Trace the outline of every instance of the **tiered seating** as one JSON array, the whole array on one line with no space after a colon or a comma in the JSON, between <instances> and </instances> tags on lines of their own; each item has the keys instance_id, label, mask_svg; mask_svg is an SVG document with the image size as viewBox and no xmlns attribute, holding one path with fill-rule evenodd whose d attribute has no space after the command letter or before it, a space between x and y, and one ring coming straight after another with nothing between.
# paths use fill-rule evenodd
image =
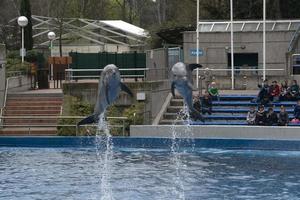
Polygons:
<instances>
[{"instance_id":1,"label":"tiered seating","mask_svg":"<svg viewBox=\"0 0 300 200\"><path fill-rule=\"evenodd\" d=\"M212 115L207 115L209 114L204 115L205 119L205 122L195 121L191 124L198 125L203 125L201 124L210 125L247 125L246 120L246 116L250 106L252 105L257 106L257 103L252 103L251 100L257 96L254 95L223 95L220 97L220 101L214 101L213 104ZM179 98L176 98L171 100L170 104L163 118L159 124L172 124L176 118L178 113L182 108L183 104L183 100ZM295 101L282 101L284 102L272 103L266 106L265 110L267 110L269 106L275 106L275 112L279 112L281 104L282 105L286 106L286 110L289 114L289 118L293 120L293 110L296 103ZM289 125L295 125L294 123Z\"/></svg>"}]
</instances>

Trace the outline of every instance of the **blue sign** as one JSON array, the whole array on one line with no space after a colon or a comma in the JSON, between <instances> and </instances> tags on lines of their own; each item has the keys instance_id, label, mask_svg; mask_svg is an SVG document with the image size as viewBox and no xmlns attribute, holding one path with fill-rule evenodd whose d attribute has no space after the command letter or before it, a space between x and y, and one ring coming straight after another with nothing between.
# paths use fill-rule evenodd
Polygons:
<instances>
[{"instance_id":1,"label":"blue sign","mask_svg":"<svg viewBox=\"0 0 300 200\"><path fill-rule=\"evenodd\" d=\"M197 49L190 49L190 55L193 56L197 56ZM198 56L203 56L204 54L203 49L199 48L198 51Z\"/></svg>"}]
</instances>

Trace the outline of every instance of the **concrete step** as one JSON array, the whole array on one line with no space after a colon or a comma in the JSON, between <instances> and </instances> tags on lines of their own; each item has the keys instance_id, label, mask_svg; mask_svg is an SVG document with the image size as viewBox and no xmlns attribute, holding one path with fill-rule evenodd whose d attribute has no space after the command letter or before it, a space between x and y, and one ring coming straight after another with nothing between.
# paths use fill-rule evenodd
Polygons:
<instances>
[{"instance_id":1,"label":"concrete step","mask_svg":"<svg viewBox=\"0 0 300 200\"><path fill-rule=\"evenodd\" d=\"M61 108L60 106L54 105L49 105L37 106L31 105L33 106L8 106L4 108L7 110L60 110Z\"/></svg>"},{"instance_id":2,"label":"concrete step","mask_svg":"<svg viewBox=\"0 0 300 200\"><path fill-rule=\"evenodd\" d=\"M28 125L33 124L46 125L50 124L51 125L55 125L57 123L57 119L4 119L4 126L7 125Z\"/></svg>"},{"instance_id":3,"label":"concrete step","mask_svg":"<svg viewBox=\"0 0 300 200\"><path fill-rule=\"evenodd\" d=\"M34 101L36 100L28 101L23 101L19 100L21 101L8 101L6 104L6 106L31 106L29 105L40 106L48 105L57 106L61 106L63 102L61 101Z\"/></svg>"},{"instance_id":4,"label":"concrete step","mask_svg":"<svg viewBox=\"0 0 300 200\"><path fill-rule=\"evenodd\" d=\"M0 129L0 136L28 136L26 135L35 136L54 136L57 134L57 130L56 127L52 127L36 128L25 128L22 127L18 128L6 128Z\"/></svg>"},{"instance_id":5,"label":"concrete step","mask_svg":"<svg viewBox=\"0 0 300 200\"><path fill-rule=\"evenodd\" d=\"M7 116L15 115L15 116L17 115L22 116L26 115L27 117L27 115L34 116L50 116L48 115L55 116L60 115L60 109L55 109L51 110L5 110L4 115L9 115Z\"/></svg>"}]
</instances>

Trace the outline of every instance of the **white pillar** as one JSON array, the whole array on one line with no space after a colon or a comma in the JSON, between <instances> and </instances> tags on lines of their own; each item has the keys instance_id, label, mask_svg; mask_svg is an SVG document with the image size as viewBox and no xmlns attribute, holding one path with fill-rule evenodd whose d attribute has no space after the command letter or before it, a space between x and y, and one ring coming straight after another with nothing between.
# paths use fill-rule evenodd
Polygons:
<instances>
[{"instance_id":1,"label":"white pillar","mask_svg":"<svg viewBox=\"0 0 300 200\"><path fill-rule=\"evenodd\" d=\"M230 0L230 13L231 29L231 89L234 90L234 51L233 36L233 0Z\"/></svg>"},{"instance_id":2,"label":"white pillar","mask_svg":"<svg viewBox=\"0 0 300 200\"><path fill-rule=\"evenodd\" d=\"M266 0L263 0L263 80L267 79L266 78Z\"/></svg>"},{"instance_id":3,"label":"white pillar","mask_svg":"<svg viewBox=\"0 0 300 200\"><path fill-rule=\"evenodd\" d=\"M21 31L22 33L22 47L21 51L22 63L24 63L24 28L23 26Z\"/></svg>"},{"instance_id":4,"label":"white pillar","mask_svg":"<svg viewBox=\"0 0 300 200\"><path fill-rule=\"evenodd\" d=\"M52 49L53 47L53 40L50 40L50 56L53 57ZM53 80L53 74L54 76L53 69L53 64L51 64L50 68L51 66L51 71L50 80Z\"/></svg>"},{"instance_id":5,"label":"white pillar","mask_svg":"<svg viewBox=\"0 0 300 200\"><path fill-rule=\"evenodd\" d=\"M197 18L196 22L197 20L196 31L196 63L199 64L199 0L197 0ZM196 75L196 87L199 88L199 68L197 68Z\"/></svg>"}]
</instances>

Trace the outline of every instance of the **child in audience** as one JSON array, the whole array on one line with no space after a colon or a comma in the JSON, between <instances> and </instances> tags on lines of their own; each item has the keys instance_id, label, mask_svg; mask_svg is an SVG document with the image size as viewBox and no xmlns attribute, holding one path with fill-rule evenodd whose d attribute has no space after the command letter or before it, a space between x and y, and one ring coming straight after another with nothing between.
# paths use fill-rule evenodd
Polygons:
<instances>
[{"instance_id":1,"label":"child in audience","mask_svg":"<svg viewBox=\"0 0 300 200\"><path fill-rule=\"evenodd\" d=\"M258 110L256 114L255 123L257 125L266 125L266 120L267 118L266 113L264 109L264 106L262 105L261 104L258 108Z\"/></svg>"},{"instance_id":2,"label":"child in audience","mask_svg":"<svg viewBox=\"0 0 300 200\"><path fill-rule=\"evenodd\" d=\"M289 96L290 94L290 100L297 100L299 93L299 85L298 85L296 80L293 80L291 85L288 90Z\"/></svg>"},{"instance_id":3,"label":"child in audience","mask_svg":"<svg viewBox=\"0 0 300 200\"><path fill-rule=\"evenodd\" d=\"M212 113L212 99L208 92L206 90L203 97L201 100L202 110L202 114L204 114L208 113L210 116Z\"/></svg>"},{"instance_id":4,"label":"child in audience","mask_svg":"<svg viewBox=\"0 0 300 200\"><path fill-rule=\"evenodd\" d=\"M279 84L278 86L277 81L273 81L271 86L270 87L269 92L270 90L270 100L274 102L278 102L279 101L280 89Z\"/></svg>"},{"instance_id":5,"label":"child in audience","mask_svg":"<svg viewBox=\"0 0 300 200\"><path fill-rule=\"evenodd\" d=\"M278 125L281 126L287 126L289 122L289 121L288 113L287 113L285 108L282 104L280 108L280 113L278 115Z\"/></svg>"},{"instance_id":6,"label":"child in audience","mask_svg":"<svg viewBox=\"0 0 300 200\"><path fill-rule=\"evenodd\" d=\"M216 88L216 84L217 83L213 82L209 85L208 92L210 96L211 96L213 100L217 100L216 99L219 101L220 100L219 96L219 92L217 86Z\"/></svg>"},{"instance_id":7,"label":"child in audience","mask_svg":"<svg viewBox=\"0 0 300 200\"><path fill-rule=\"evenodd\" d=\"M248 111L246 120L249 126L250 125L255 125L256 113L255 107L253 106L251 106L249 111Z\"/></svg>"},{"instance_id":8,"label":"child in audience","mask_svg":"<svg viewBox=\"0 0 300 200\"><path fill-rule=\"evenodd\" d=\"M274 111L272 107L271 106L268 110L267 117L267 125L272 126L274 126L278 125L278 119L277 115Z\"/></svg>"}]
</instances>

